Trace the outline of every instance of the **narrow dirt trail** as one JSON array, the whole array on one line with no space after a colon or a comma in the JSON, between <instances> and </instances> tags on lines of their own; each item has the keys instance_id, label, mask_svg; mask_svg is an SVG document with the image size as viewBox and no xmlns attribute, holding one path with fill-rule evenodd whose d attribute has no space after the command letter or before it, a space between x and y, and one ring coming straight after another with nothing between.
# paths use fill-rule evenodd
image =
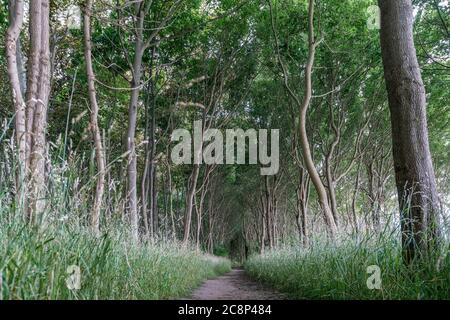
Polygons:
<instances>
[{"instance_id":1,"label":"narrow dirt trail","mask_svg":"<svg viewBox=\"0 0 450 320\"><path fill-rule=\"evenodd\" d=\"M190 298L194 300L282 300L287 299L283 295L264 287L260 284L250 279L245 273L244 269L233 269L232 271L215 279L208 280L202 284L203 285L196 290Z\"/></svg>"}]
</instances>

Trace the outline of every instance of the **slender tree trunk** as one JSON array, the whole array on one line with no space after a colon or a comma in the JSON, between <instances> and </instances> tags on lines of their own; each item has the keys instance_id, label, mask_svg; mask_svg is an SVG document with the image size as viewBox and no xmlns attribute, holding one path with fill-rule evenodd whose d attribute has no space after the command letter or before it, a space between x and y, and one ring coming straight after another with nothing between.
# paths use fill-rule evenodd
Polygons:
<instances>
[{"instance_id":1,"label":"slender tree trunk","mask_svg":"<svg viewBox=\"0 0 450 320\"><path fill-rule=\"evenodd\" d=\"M413 40L413 9L411 0L378 0L381 11L381 29L380 34L383 63L391 117L394 166L401 218L402 242L405 262L408 263L430 252L439 236L439 209L435 178L429 146L426 113L426 97Z\"/></svg>"},{"instance_id":2,"label":"slender tree trunk","mask_svg":"<svg viewBox=\"0 0 450 320\"><path fill-rule=\"evenodd\" d=\"M199 251L200 251L200 241L201 229L203 210L203 203L202 196L200 196L200 200L198 204L197 201L194 201L195 205L196 217L196 227L195 238L196 250Z\"/></svg>"},{"instance_id":3,"label":"slender tree trunk","mask_svg":"<svg viewBox=\"0 0 450 320\"><path fill-rule=\"evenodd\" d=\"M87 73L89 97L91 109L90 126L94 141L97 167L97 181L94 205L91 214L91 227L94 233L99 234L100 228L100 217L104 190L105 178L105 161L103 144L99 126L98 123L98 115L99 109L97 101L95 83L95 76L92 64L91 32L90 19L92 12L92 0L86 0L84 18L84 36L86 72Z\"/></svg>"},{"instance_id":4,"label":"slender tree trunk","mask_svg":"<svg viewBox=\"0 0 450 320\"><path fill-rule=\"evenodd\" d=\"M194 167L189 180L189 187L187 192L186 203L185 215L184 224L184 231L183 244L187 246L189 239L192 217L192 212L194 199L196 191L196 187L199 173L199 165L194 163Z\"/></svg>"},{"instance_id":5,"label":"slender tree trunk","mask_svg":"<svg viewBox=\"0 0 450 320\"><path fill-rule=\"evenodd\" d=\"M150 141L151 145L150 152L149 182L150 183L149 187L149 191L151 202L150 207L151 205L152 224L153 222L152 228L154 236L158 234L159 226L159 219L157 204L157 192L158 194L157 185L157 165L155 162L156 149L155 128L156 124L155 119L154 104L153 100L152 113L152 121L150 133Z\"/></svg>"},{"instance_id":6,"label":"slender tree trunk","mask_svg":"<svg viewBox=\"0 0 450 320\"><path fill-rule=\"evenodd\" d=\"M201 188L200 199L198 207L196 205L197 219L196 241L196 247L199 252L200 249L200 239L203 221L203 214L204 210L203 209L205 201L206 196L209 190L210 175L214 168L214 167L210 166L206 166L204 174L203 179L202 187Z\"/></svg>"},{"instance_id":7,"label":"slender tree trunk","mask_svg":"<svg viewBox=\"0 0 450 320\"><path fill-rule=\"evenodd\" d=\"M372 226L374 230L375 233L378 233L379 229L379 213L377 210L377 196L378 196L375 191L375 180L374 165L375 159L369 159L369 161L366 165L366 167L368 182L367 180L368 188L369 206L370 210Z\"/></svg>"},{"instance_id":8,"label":"slender tree trunk","mask_svg":"<svg viewBox=\"0 0 450 320\"><path fill-rule=\"evenodd\" d=\"M143 36L144 13L144 9L141 3L135 3L136 8L135 12L137 17L136 30L136 35L134 47L134 57L132 69L133 75L131 85L131 94L128 113L127 150L129 157L127 170L128 202L128 210L130 218L131 231L133 241L137 243L139 240L139 217L137 209L137 158L135 146L135 138L138 106L140 91L141 90L140 85L142 73L142 60L144 51Z\"/></svg>"},{"instance_id":9,"label":"slender tree trunk","mask_svg":"<svg viewBox=\"0 0 450 320\"><path fill-rule=\"evenodd\" d=\"M145 130L145 138L148 142L146 146L145 168L142 177L142 186L141 190L142 206L142 216L147 234L152 238L158 234L158 220L157 203L156 172L157 166L155 162L156 144L155 132L156 128L155 110L156 104L156 91L155 93L156 82L154 70L155 58L155 48L153 47L151 52L150 63L149 61L150 77L147 87L147 94L145 105L145 117L146 121Z\"/></svg>"},{"instance_id":10,"label":"slender tree trunk","mask_svg":"<svg viewBox=\"0 0 450 320\"><path fill-rule=\"evenodd\" d=\"M328 234L330 238L334 238L337 231L337 227L331 210L328 201L329 201L325 187L315 167L307 135L306 124L307 113L309 108L312 96L312 71L314 63L315 51L318 44L315 39L314 30L314 0L309 0L308 5L308 57L305 69L305 90L302 102L289 85L289 76L288 71L280 55L280 47L278 37L275 26L275 22L271 2L270 0L268 2L270 10L272 30L274 35L276 44L277 56L280 65L283 72L284 84L290 96L294 99L300 110L299 121L299 137L304 164L310 176L317 193L319 202L327 229Z\"/></svg>"},{"instance_id":11,"label":"slender tree trunk","mask_svg":"<svg viewBox=\"0 0 450 320\"><path fill-rule=\"evenodd\" d=\"M303 169L301 169L300 178L300 182L296 192L297 196L297 213L296 220L298 232L299 234L299 238L303 246L306 247L308 246L307 218L308 205L310 185L310 181L309 177Z\"/></svg>"},{"instance_id":12,"label":"slender tree trunk","mask_svg":"<svg viewBox=\"0 0 450 320\"><path fill-rule=\"evenodd\" d=\"M186 198L186 203L184 225L184 229L183 244L186 245L188 244L192 219L192 211L197 188L197 182L199 174L200 168L199 164L194 164L192 172L190 176L188 184L188 188ZM198 146L194 142L194 159L201 159L203 150L203 136L205 128L206 111L203 111L201 126L200 131L201 129L201 138Z\"/></svg>"},{"instance_id":13,"label":"slender tree trunk","mask_svg":"<svg viewBox=\"0 0 450 320\"><path fill-rule=\"evenodd\" d=\"M16 145L18 152L18 160L19 165L17 174L16 185L18 206L23 208L26 190L26 175L27 171L26 162L27 157L26 152L26 107L20 83L20 77L18 67L17 45L19 41L24 15L23 1L19 0L15 1L10 0L9 7L10 12L9 17L10 20L6 35L6 46L7 69L11 87L15 116L15 131Z\"/></svg>"},{"instance_id":14,"label":"slender tree trunk","mask_svg":"<svg viewBox=\"0 0 450 320\"><path fill-rule=\"evenodd\" d=\"M260 254L264 254L265 250L266 231L265 222L266 219L264 214L262 214L261 217L261 230L259 242L260 242Z\"/></svg>"},{"instance_id":15,"label":"slender tree trunk","mask_svg":"<svg viewBox=\"0 0 450 320\"><path fill-rule=\"evenodd\" d=\"M334 113L333 106L335 102L335 96L334 92L336 88L336 78L335 73L332 68L330 74L331 84L330 89L331 93L329 96L329 129L334 135L333 139L328 151L325 155L325 173L327 184L329 203L333 216L336 226L338 226L338 214L335 185L336 183L333 172L332 163L334 156L336 148L338 147L341 140L341 124L339 120L336 122Z\"/></svg>"},{"instance_id":16,"label":"slender tree trunk","mask_svg":"<svg viewBox=\"0 0 450 320\"><path fill-rule=\"evenodd\" d=\"M314 34L314 0L309 0L308 16L309 26L308 38L309 48L308 58L305 70L305 95L301 104L300 111L300 142L302 153L306 168L310 176L319 198L319 203L324 215L324 219L327 226L330 237L334 239L337 229L333 216L333 214L328 204L328 199L326 190L315 167L312 157L306 129L306 121L308 109L310 105L312 94L312 69L314 64L315 52L317 44Z\"/></svg>"},{"instance_id":17,"label":"slender tree trunk","mask_svg":"<svg viewBox=\"0 0 450 320\"><path fill-rule=\"evenodd\" d=\"M355 182L351 206L352 213L352 217L354 228L355 233L359 235L359 228L356 210L356 202L360 185L360 174L361 164L359 164L357 170L357 176Z\"/></svg>"},{"instance_id":18,"label":"slender tree trunk","mask_svg":"<svg viewBox=\"0 0 450 320\"><path fill-rule=\"evenodd\" d=\"M172 238L176 240L176 229L174 213L173 206L173 193L172 180L172 176L170 164L171 163L167 162L167 166L168 184L168 190L169 194L168 198L169 206L169 212L171 221L172 233ZM168 159L169 157L169 149L168 147L167 151Z\"/></svg>"},{"instance_id":19,"label":"slender tree trunk","mask_svg":"<svg viewBox=\"0 0 450 320\"><path fill-rule=\"evenodd\" d=\"M142 178L141 185L141 189L142 211L142 217L145 230L145 233L147 237L153 237L153 229L152 231L149 224L148 213L148 195L149 185L148 178L149 158L149 154L148 156L149 151L147 150L146 154L146 158Z\"/></svg>"},{"instance_id":20,"label":"slender tree trunk","mask_svg":"<svg viewBox=\"0 0 450 320\"><path fill-rule=\"evenodd\" d=\"M270 189L269 184L269 177L265 175L264 179L265 183L264 200L263 199L264 206L264 210L266 218L266 225L267 235L269 247L271 250L273 247L273 228L272 224L273 220L272 216L273 212Z\"/></svg>"},{"instance_id":21,"label":"slender tree trunk","mask_svg":"<svg viewBox=\"0 0 450 320\"><path fill-rule=\"evenodd\" d=\"M19 206L26 207L27 217L32 222L37 220L43 212L45 205L45 174L46 142L45 135L47 119L47 111L50 88L50 62L49 39L50 32L49 23L49 0L35 0L30 2L30 49L28 69L28 79L26 99L26 104L23 96L24 84L20 80L17 45L23 22L23 1L10 2L10 25L7 31L6 40L6 50L8 66L8 73L12 87L13 101L15 108L15 122L16 140L20 162L17 184Z\"/></svg>"},{"instance_id":22,"label":"slender tree trunk","mask_svg":"<svg viewBox=\"0 0 450 320\"><path fill-rule=\"evenodd\" d=\"M328 193L330 208L336 225L338 225L338 213L337 204L335 182L332 171L331 164L332 153L330 153L327 157L325 161L325 171L328 188Z\"/></svg>"},{"instance_id":23,"label":"slender tree trunk","mask_svg":"<svg viewBox=\"0 0 450 320\"><path fill-rule=\"evenodd\" d=\"M41 44L42 28L41 24L42 6L42 0L34 0L30 2L30 22L29 27L30 41L30 45L28 57L27 84L26 102L27 106L26 115L26 155L27 161L26 166L29 167L31 159L30 156L32 146L34 115L36 107L39 97L38 98L39 67Z\"/></svg>"},{"instance_id":24,"label":"slender tree trunk","mask_svg":"<svg viewBox=\"0 0 450 320\"><path fill-rule=\"evenodd\" d=\"M207 247L208 249L208 253L213 254L214 249L213 236L213 225L211 217L208 222L209 223L208 238L208 243Z\"/></svg>"},{"instance_id":25,"label":"slender tree trunk","mask_svg":"<svg viewBox=\"0 0 450 320\"><path fill-rule=\"evenodd\" d=\"M275 194L276 190L273 190L272 203L273 201L272 208L273 215L272 226L273 229L272 234L272 239L273 237L272 243L272 247L275 248L278 246L280 239L280 235L278 225L280 217L279 216L278 205L278 201L275 197Z\"/></svg>"},{"instance_id":26,"label":"slender tree trunk","mask_svg":"<svg viewBox=\"0 0 450 320\"><path fill-rule=\"evenodd\" d=\"M46 140L45 134L47 125L47 112L50 89L50 52L49 41L50 37L49 14L49 0L41 0L40 25L40 35L39 39L40 43L39 66L39 72L36 103L34 108L31 143L30 162L30 170L31 174L30 181L30 194L29 217L30 221L38 221L44 210L45 206L45 196L46 192L45 179ZM33 11L29 17L33 21ZM32 38L31 43L38 40Z\"/></svg>"},{"instance_id":27,"label":"slender tree trunk","mask_svg":"<svg viewBox=\"0 0 450 320\"><path fill-rule=\"evenodd\" d=\"M208 242L207 246L209 254L213 254L214 248L214 240L213 236L214 232L214 218L215 216L213 210L213 204L214 198L211 191L209 199L208 200L208 238Z\"/></svg>"},{"instance_id":28,"label":"slender tree trunk","mask_svg":"<svg viewBox=\"0 0 450 320\"><path fill-rule=\"evenodd\" d=\"M159 233L160 226L160 222L158 208L158 198L157 179L157 163L153 164L152 183L152 191L151 195L152 201L153 224L154 234L156 237Z\"/></svg>"}]
</instances>

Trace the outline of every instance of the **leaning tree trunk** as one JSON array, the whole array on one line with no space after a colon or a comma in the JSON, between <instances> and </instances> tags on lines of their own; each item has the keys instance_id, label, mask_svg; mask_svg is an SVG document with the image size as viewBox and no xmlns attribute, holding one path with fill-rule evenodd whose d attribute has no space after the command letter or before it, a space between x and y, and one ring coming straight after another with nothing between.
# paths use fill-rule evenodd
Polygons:
<instances>
[{"instance_id":1,"label":"leaning tree trunk","mask_svg":"<svg viewBox=\"0 0 450 320\"><path fill-rule=\"evenodd\" d=\"M91 215L91 228L95 234L99 234L100 215L104 190L105 178L105 162L103 145L100 131L98 123L98 109L99 111L96 95L95 82L95 76L92 65L91 42L90 18L92 11L92 0L86 0L86 4L84 16L84 36L86 72L87 73L89 97L91 109L90 126L92 132L95 148L95 152L98 172L96 190L94 203Z\"/></svg>"},{"instance_id":2,"label":"leaning tree trunk","mask_svg":"<svg viewBox=\"0 0 450 320\"><path fill-rule=\"evenodd\" d=\"M284 85L290 96L294 99L300 110L299 121L299 128L300 144L305 166L317 193L319 202L326 226L329 237L334 238L337 232L337 227L331 209L329 205L329 201L325 187L316 168L314 163L306 129L306 123L308 110L312 99L312 73L315 57L315 53L318 43L315 38L314 29L314 0L308 0L308 57L305 68L305 90L303 100L300 100L289 85L288 80L289 76L288 71L281 58L279 41L275 26L275 21L273 13L271 1L268 1L270 10L272 30L275 38L277 54L277 58L282 70L284 79Z\"/></svg>"},{"instance_id":3,"label":"leaning tree trunk","mask_svg":"<svg viewBox=\"0 0 450 320\"><path fill-rule=\"evenodd\" d=\"M336 224L334 220L332 211L329 205L326 190L314 164L306 131L306 124L307 112L311 101L312 93L312 71L315 55L315 51L317 44L314 34L314 0L309 0L309 32L308 34L309 50L307 63L305 69L305 95L300 107L300 142L303 156L306 168L311 178L311 180L316 190L321 208L323 212L329 235L334 238L337 231Z\"/></svg>"},{"instance_id":4,"label":"leaning tree trunk","mask_svg":"<svg viewBox=\"0 0 450 320\"><path fill-rule=\"evenodd\" d=\"M380 34L383 63L391 117L393 150L394 164L401 218L402 242L405 262L410 263L415 259L431 252L431 248L435 245L439 233L438 228L439 217L438 212L438 201L435 178L429 146L426 116L426 98L413 40L413 11L411 0L378 0L381 11L381 30Z\"/></svg>"}]
</instances>

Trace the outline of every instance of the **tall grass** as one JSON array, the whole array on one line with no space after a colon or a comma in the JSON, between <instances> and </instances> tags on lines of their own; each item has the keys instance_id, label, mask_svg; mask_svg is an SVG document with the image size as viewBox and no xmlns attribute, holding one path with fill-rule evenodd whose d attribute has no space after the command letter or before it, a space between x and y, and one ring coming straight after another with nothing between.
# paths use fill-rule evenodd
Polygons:
<instances>
[{"instance_id":1,"label":"tall grass","mask_svg":"<svg viewBox=\"0 0 450 320\"><path fill-rule=\"evenodd\" d=\"M402 261L400 245L396 238L392 235L386 238L381 238L376 240L368 239L361 241L347 240L337 245L323 243L314 246L306 250L292 247L274 250L263 255L251 257L245 264L245 268L253 278L270 285L296 299L450 299L450 258L448 254L448 247L443 249L440 259L407 266ZM367 266L375 265L379 267L381 272L381 289L368 289L367 280L373 273L368 273Z\"/></svg>"},{"instance_id":2,"label":"tall grass","mask_svg":"<svg viewBox=\"0 0 450 320\"><path fill-rule=\"evenodd\" d=\"M175 244L145 245L135 246L119 236L105 235L100 238L95 238L86 231L71 229L66 227L48 228L44 231L37 231L14 223L13 225L0 227L0 270L2 278L2 285L0 295L1 299L165 299L185 296L205 279L230 270L230 262L223 258L205 256L192 250L182 248ZM81 271L81 286L79 290L70 290L65 282L69 279L68 266L77 265Z\"/></svg>"},{"instance_id":3,"label":"tall grass","mask_svg":"<svg viewBox=\"0 0 450 320\"><path fill-rule=\"evenodd\" d=\"M15 175L17 160L14 153L13 140L4 140L6 128L0 134L0 299L165 299L185 297L206 278L215 276L230 270L231 264L229 260L205 255L189 248L184 248L176 242L161 239L157 242L131 243L124 213L124 201L119 182L110 180L107 187L101 227L103 234L96 238L89 230L89 218L95 186L95 176L83 169L86 161L83 156L55 157L47 173L46 191L46 209L37 226L31 227L23 222L24 210L16 205ZM71 275L70 266L76 266L80 271L80 289L70 289L67 283ZM64 146L50 146L52 155L64 154Z\"/></svg>"}]
</instances>

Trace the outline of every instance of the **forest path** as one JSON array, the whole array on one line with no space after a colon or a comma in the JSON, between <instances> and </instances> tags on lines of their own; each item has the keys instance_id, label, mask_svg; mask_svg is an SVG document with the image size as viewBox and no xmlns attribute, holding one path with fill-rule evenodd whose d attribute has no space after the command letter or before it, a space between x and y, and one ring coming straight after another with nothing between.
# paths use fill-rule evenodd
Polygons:
<instances>
[{"instance_id":1,"label":"forest path","mask_svg":"<svg viewBox=\"0 0 450 320\"><path fill-rule=\"evenodd\" d=\"M243 269L233 269L232 271L217 278L205 281L199 288L195 290L191 297L194 300L282 300L287 299L283 295L264 287L260 284L252 280L248 277Z\"/></svg>"}]
</instances>

